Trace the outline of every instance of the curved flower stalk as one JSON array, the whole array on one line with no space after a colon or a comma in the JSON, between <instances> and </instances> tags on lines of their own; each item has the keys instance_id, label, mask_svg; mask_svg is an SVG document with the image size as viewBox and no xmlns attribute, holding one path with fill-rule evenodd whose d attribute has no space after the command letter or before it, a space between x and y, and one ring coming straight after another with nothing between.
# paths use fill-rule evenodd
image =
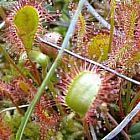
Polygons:
<instances>
[{"instance_id":1,"label":"curved flower stalk","mask_svg":"<svg viewBox=\"0 0 140 140\"><path fill-rule=\"evenodd\" d=\"M25 50L29 52L32 48L36 36L43 33L42 23L45 22L50 22L55 20L59 15L58 13L51 15L43 6L43 2L39 2L30 0L19 0L18 2L13 8L7 18L6 22L8 27L6 29L6 41L11 43L12 45L12 47L17 54L20 53Z\"/></svg>"}]
</instances>

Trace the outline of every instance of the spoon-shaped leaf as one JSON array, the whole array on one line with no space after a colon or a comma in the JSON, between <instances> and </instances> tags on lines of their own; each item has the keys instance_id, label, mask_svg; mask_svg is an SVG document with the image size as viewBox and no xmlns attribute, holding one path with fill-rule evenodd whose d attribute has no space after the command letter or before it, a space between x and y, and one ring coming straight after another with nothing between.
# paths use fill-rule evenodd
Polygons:
<instances>
[{"instance_id":1,"label":"spoon-shaped leaf","mask_svg":"<svg viewBox=\"0 0 140 140\"><path fill-rule=\"evenodd\" d=\"M39 17L38 13L34 7L30 6L24 6L24 7L20 9L17 13L14 18L14 23L16 27L18 36L19 36L27 51L30 50L31 50L33 42L34 42L34 38L38 28L39 22Z\"/></svg>"}]
</instances>

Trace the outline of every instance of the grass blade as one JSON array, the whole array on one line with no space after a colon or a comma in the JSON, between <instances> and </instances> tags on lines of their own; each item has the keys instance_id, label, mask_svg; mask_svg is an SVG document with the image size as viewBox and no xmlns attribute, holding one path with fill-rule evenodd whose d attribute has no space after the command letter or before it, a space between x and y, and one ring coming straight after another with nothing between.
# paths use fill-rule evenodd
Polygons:
<instances>
[{"instance_id":1,"label":"grass blade","mask_svg":"<svg viewBox=\"0 0 140 140\"><path fill-rule=\"evenodd\" d=\"M115 128L106 136L101 140L111 140L112 139L123 130L123 129L132 119L140 110L140 101L136 106L124 119L119 125Z\"/></svg>"},{"instance_id":2,"label":"grass blade","mask_svg":"<svg viewBox=\"0 0 140 140\"><path fill-rule=\"evenodd\" d=\"M83 6L86 0L80 0L79 5L78 3L78 7L74 15L72 20L65 37L60 51L59 52L59 53L53 64L45 78L42 83L36 95L31 103L31 104L28 108L23 119L22 120L19 128L16 135L16 140L21 140L22 138L23 133L29 119L37 102L38 102L47 84L49 83L50 79L54 72L57 66L60 59L61 59L65 48L67 47L69 40L70 39L75 28L76 22L77 24L78 17L81 12Z\"/></svg>"}]
</instances>

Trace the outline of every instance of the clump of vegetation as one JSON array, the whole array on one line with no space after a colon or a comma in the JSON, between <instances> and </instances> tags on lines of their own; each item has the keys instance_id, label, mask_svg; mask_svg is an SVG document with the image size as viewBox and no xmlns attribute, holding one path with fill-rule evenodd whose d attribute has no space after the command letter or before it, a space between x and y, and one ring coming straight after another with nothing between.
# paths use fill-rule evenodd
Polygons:
<instances>
[{"instance_id":1,"label":"clump of vegetation","mask_svg":"<svg viewBox=\"0 0 140 140\"><path fill-rule=\"evenodd\" d=\"M140 115L136 110L140 110L139 103L140 95L139 97L140 75L139 69L140 53L140 23L139 25L140 2L136 0L124 1L120 1L111 0L110 2L105 0L101 1L90 1L82 0L78 1L74 0L57 0L51 1L29 0L24 0L10 1L2 0L0 3L0 15L1 19L0 30L0 86L0 139L5 140L48 140L53 139L60 140L109 139L115 138L118 139L132 139L136 140L140 138L139 131L140 127L139 123Z\"/></svg>"}]
</instances>

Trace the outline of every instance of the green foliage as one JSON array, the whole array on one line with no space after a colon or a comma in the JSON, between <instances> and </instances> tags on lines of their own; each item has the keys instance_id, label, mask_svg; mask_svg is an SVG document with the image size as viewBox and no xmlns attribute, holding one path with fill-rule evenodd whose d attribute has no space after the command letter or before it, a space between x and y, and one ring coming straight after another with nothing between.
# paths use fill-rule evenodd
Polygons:
<instances>
[{"instance_id":1,"label":"green foliage","mask_svg":"<svg viewBox=\"0 0 140 140\"><path fill-rule=\"evenodd\" d=\"M68 116L64 117L62 122L61 123L60 131L59 131L57 136L58 140L82 140L84 139L83 134L83 128L81 123L74 119L75 114L73 113L69 114Z\"/></svg>"},{"instance_id":2,"label":"green foliage","mask_svg":"<svg viewBox=\"0 0 140 140\"><path fill-rule=\"evenodd\" d=\"M91 59L99 60L102 61L107 60L108 56L109 42L109 36L105 34L98 34L98 35L94 37L89 41L88 46L88 54Z\"/></svg>"},{"instance_id":3,"label":"green foliage","mask_svg":"<svg viewBox=\"0 0 140 140\"><path fill-rule=\"evenodd\" d=\"M63 52L66 47L72 51L83 56L111 67L118 72L127 75L131 74L131 77L139 78L139 73L137 76L136 70L134 66L139 64L140 59L139 46L139 33L137 37L136 34L140 32L138 26L139 14L138 10L139 4L134 0L131 4L118 2L112 7L110 20L111 24L111 32L107 31L106 33L100 23L91 16L85 7L81 13L82 8L81 3L79 10L72 21L68 10L74 14L76 9L78 0L73 0L74 3L68 0L59 0L53 1L53 5L49 5L48 1L44 1L45 5L44 10L48 11L47 16L48 20L50 19L51 23L44 21L44 12L40 11L42 4L41 2L39 6L39 12L33 5L35 1L25 0L28 4L20 7L20 9L16 9L15 13L10 14L10 16L14 15L14 20L10 23L14 24L14 28L9 28L9 32L5 33L11 35L11 38L4 42L2 36L0 40L4 47L4 51L1 51L2 57L0 57L0 78L7 89L2 91L13 91L11 95L12 99L9 100L5 93L1 92L0 95L1 110L14 105L12 101L23 100L16 105L31 103L24 117L16 113L12 114L7 113L4 119L10 127L13 133L12 140L21 139L23 133L23 140L39 140L41 135L48 135L43 139L70 140L84 140L89 127L89 123L90 121L95 129L95 133L100 135L102 137L108 133L113 127L123 119L132 109L139 100L139 96L137 91L140 88L135 85L119 78L115 74L111 74L98 67L92 67L91 64L87 65L84 61L80 61L65 53L62 59ZM40 33L39 37L44 36L43 32L47 34L54 31L58 32L65 38L62 47L57 56L57 51L44 43L36 42L35 37ZM18 35L24 46L26 51L15 58L14 53L10 49L11 46L15 46L15 52L18 44L14 32ZM130 124L130 134L132 139L139 139L140 136L139 129L140 124L138 123L131 127L131 122ZM12 3L17 3L17 1L8 1L3 0L0 5L6 9L10 10ZM58 21L54 21L50 14L54 12L57 9L59 9L61 16ZM93 8L100 7L96 9L99 13L103 10L100 5L104 3L104 1L100 2L92 3ZM44 124L45 132L40 132L40 126L39 117L42 117ZM59 118L58 121L59 124L51 128L53 124L53 117L54 113ZM36 107L38 100L43 109L37 114L36 113ZM119 31L119 35L112 30L115 28ZM36 118L34 121L29 119L31 115ZM41 23L42 28L38 28L41 20L46 22ZM48 49L39 51L40 46ZM75 5L73 8L69 9L70 3ZM100 105L105 105L105 110L104 107L101 111ZM95 68L95 72L88 70L91 68ZM42 114L48 112L45 119ZM5 53L7 50L12 53L8 55ZM67 33L67 31L70 21L72 22ZM55 52L50 55L48 55L50 51ZM125 129L128 133L129 126ZM106 4L111 9L106 0ZM11 45L6 42L11 41ZM61 60L62 65L58 65ZM90 118L91 111L93 116ZM4 33L1 29L1 34ZM35 113L32 112L35 108ZM46 119L49 115L49 120ZM86 119L91 119L89 122ZM118 9L115 11L116 6ZM71 41L68 40L72 37ZM45 51L47 55L44 54Z\"/></svg>"},{"instance_id":4,"label":"green foliage","mask_svg":"<svg viewBox=\"0 0 140 140\"><path fill-rule=\"evenodd\" d=\"M15 110L14 115L11 116L10 113L8 116L8 113L6 114L4 118L5 122L6 122L13 132L13 136L12 136L11 140L15 140L16 133L20 125L21 121L23 117L20 115L19 115ZM40 135L39 130L39 126L33 122L29 121L31 122L28 123L23 135L23 140L29 139L32 140L39 140Z\"/></svg>"},{"instance_id":5,"label":"green foliage","mask_svg":"<svg viewBox=\"0 0 140 140\"><path fill-rule=\"evenodd\" d=\"M139 63L140 61L140 52L137 52L134 54L133 55L130 59L126 64L128 67L128 68L132 68L134 65Z\"/></svg>"},{"instance_id":6,"label":"green foliage","mask_svg":"<svg viewBox=\"0 0 140 140\"><path fill-rule=\"evenodd\" d=\"M131 134L131 139L134 140L139 140L140 136L140 122L137 123L131 126L130 131L129 129L129 133Z\"/></svg>"},{"instance_id":7,"label":"green foliage","mask_svg":"<svg viewBox=\"0 0 140 140\"><path fill-rule=\"evenodd\" d=\"M22 121L18 131L17 132L16 139L19 140L21 139L25 128L28 121L32 113L34 108L38 101L41 97L42 94L45 89L46 85L49 84L51 78L53 74L54 74L58 64L61 59L63 55L64 50L67 46L70 39L70 34L72 34L74 30L74 28L78 19L78 17L80 14L82 10L82 8L84 4L85 0L80 0L77 9L76 13L75 13L68 30L66 35L62 44L62 47L60 51L59 52L58 57L57 55L56 59L53 64L48 73L45 77L34 98L26 112L23 120Z\"/></svg>"}]
</instances>

